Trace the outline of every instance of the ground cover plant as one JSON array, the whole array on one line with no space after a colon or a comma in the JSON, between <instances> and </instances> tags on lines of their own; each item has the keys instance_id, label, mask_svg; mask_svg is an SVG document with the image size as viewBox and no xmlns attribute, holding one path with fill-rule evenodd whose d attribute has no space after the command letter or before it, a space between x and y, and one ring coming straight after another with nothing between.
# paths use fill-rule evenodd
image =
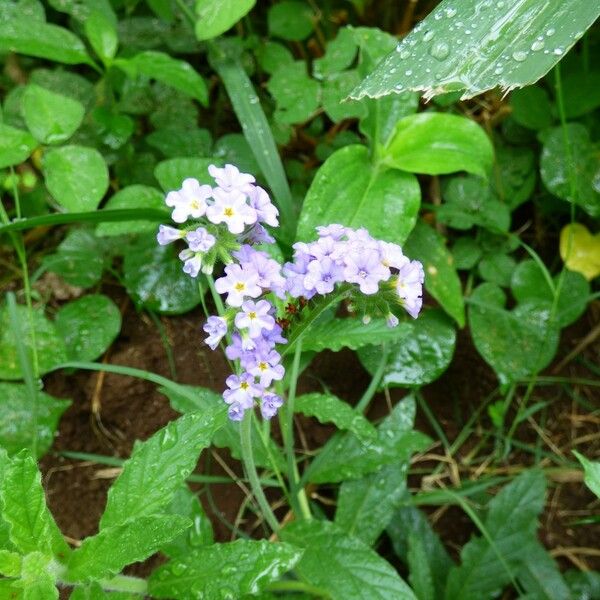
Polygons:
<instances>
[{"instance_id":1,"label":"ground cover plant","mask_svg":"<svg viewBox=\"0 0 600 600\"><path fill-rule=\"evenodd\" d=\"M558 600L600 598L600 345L600 231L600 83L597 3L581 0L308 1L300 0L5 0L0 6L0 598L202 598L457 599L517 598Z\"/></svg>"}]
</instances>

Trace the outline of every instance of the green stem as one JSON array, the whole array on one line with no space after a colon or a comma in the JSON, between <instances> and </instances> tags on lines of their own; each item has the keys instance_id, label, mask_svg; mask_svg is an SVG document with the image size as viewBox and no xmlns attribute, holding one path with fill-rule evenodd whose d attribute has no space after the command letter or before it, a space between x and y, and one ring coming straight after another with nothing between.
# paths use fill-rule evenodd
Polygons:
<instances>
[{"instance_id":1,"label":"green stem","mask_svg":"<svg viewBox=\"0 0 600 600\"><path fill-rule=\"evenodd\" d=\"M265 519L274 532L278 532L280 528L279 524L269 504L265 495L259 479L254 460L252 449L251 435L252 431L252 422L254 414L253 410L248 410L242 420L240 428L240 435L242 459L248 480Z\"/></svg>"},{"instance_id":2,"label":"green stem","mask_svg":"<svg viewBox=\"0 0 600 600\"><path fill-rule=\"evenodd\" d=\"M388 355L388 349L386 344L382 344L381 351L382 349L381 358L376 371L373 376L369 385L363 394L363 395L355 407L356 412L364 413L370 402L376 392L383 377L387 363Z\"/></svg>"}]
</instances>

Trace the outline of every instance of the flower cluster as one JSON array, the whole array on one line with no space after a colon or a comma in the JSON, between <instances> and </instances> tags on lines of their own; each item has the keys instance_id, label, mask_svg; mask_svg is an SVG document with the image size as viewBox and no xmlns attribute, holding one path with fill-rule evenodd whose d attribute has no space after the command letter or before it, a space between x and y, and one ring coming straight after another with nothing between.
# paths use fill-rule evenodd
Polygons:
<instances>
[{"instance_id":1,"label":"flower cluster","mask_svg":"<svg viewBox=\"0 0 600 600\"><path fill-rule=\"evenodd\" d=\"M166 203L173 208L172 217L176 223L187 223L184 229L161 225L157 236L160 245L183 239L189 246L178 255L184 262L183 270L194 278L201 271L211 274L217 257L225 263L224 273L214 283L215 291L225 296L226 309L222 315L209 317L203 327L207 335L205 341L213 351L225 339L225 355L238 365L237 373L228 376L223 397L229 408L229 418L237 421L258 402L263 418L270 419L276 414L284 400L271 389L274 383L283 379L285 371L278 345L287 343L282 326L287 320L277 318L276 303L293 307L296 298L302 304L314 297L330 294L339 286L345 286L351 310L361 310L365 323L374 314L384 315L391 328L400 322L392 309L400 304L414 319L418 316L422 305L423 268L420 262L408 259L397 244L376 240L363 228L357 230L338 224L317 227L318 239L309 243L299 242L293 245L293 260L282 265L266 252L257 248L258 244L275 242L262 225L278 226L278 212L265 190L256 185L253 176L242 173L231 164L222 169L211 165L209 171L217 186L200 185L195 179L186 179L180 190L167 194Z\"/></svg>"}]
</instances>

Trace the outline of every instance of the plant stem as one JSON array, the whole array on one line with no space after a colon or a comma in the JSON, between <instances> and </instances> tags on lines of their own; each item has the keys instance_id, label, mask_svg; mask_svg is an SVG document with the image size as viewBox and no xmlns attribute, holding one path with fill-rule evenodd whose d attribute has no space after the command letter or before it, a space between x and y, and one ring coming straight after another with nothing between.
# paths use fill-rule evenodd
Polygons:
<instances>
[{"instance_id":1,"label":"plant stem","mask_svg":"<svg viewBox=\"0 0 600 600\"><path fill-rule=\"evenodd\" d=\"M387 365L388 351L386 344L382 344L381 348L382 350L381 358L376 371L373 376L369 385L363 394L363 395L355 407L356 412L364 413L370 402L376 392L383 377L386 365Z\"/></svg>"},{"instance_id":2,"label":"plant stem","mask_svg":"<svg viewBox=\"0 0 600 600\"><path fill-rule=\"evenodd\" d=\"M240 435L242 459L248 480L265 519L274 532L278 532L280 528L279 524L267 500L260 482L253 456L251 438L252 422L254 414L253 410L248 410L242 420L240 428Z\"/></svg>"}]
</instances>

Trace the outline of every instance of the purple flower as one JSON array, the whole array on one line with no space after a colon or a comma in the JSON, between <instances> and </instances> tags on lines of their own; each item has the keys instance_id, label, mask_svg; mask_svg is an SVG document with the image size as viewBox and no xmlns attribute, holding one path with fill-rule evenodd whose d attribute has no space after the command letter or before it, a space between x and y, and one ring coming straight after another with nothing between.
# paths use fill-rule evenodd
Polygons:
<instances>
[{"instance_id":1,"label":"purple flower","mask_svg":"<svg viewBox=\"0 0 600 600\"><path fill-rule=\"evenodd\" d=\"M310 262L307 268L307 273L304 279L304 287L309 290L313 290L322 295L332 292L336 283L344 280L344 269L329 258L324 258L320 260L314 260Z\"/></svg>"},{"instance_id":2,"label":"purple flower","mask_svg":"<svg viewBox=\"0 0 600 600\"><path fill-rule=\"evenodd\" d=\"M409 262L409 259L404 255L400 246L396 244L383 241L379 241L379 248L381 255L383 265L390 268L400 269Z\"/></svg>"},{"instance_id":3,"label":"purple flower","mask_svg":"<svg viewBox=\"0 0 600 600\"><path fill-rule=\"evenodd\" d=\"M264 419L270 419L277 414L278 408L283 405L283 399L279 396L275 394L271 393L267 393L262 396L261 402L261 413Z\"/></svg>"},{"instance_id":4,"label":"purple flower","mask_svg":"<svg viewBox=\"0 0 600 600\"><path fill-rule=\"evenodd\" d=\"M280 344L286 344L287 340L282 335L283 329L276 323L273 328L269 331L263 332L263 339L271 345Z\"/></svg>"},{"instance_id":5,"label":"purple flower","mask_svg":"<svg viewBox=\"0 0 600 600\"><path fill-rule=\"evenodd\" d=\"M228 409L228 416L230 420L235 421L242 421L244 416L245 410L238 402L233 402Z\"/></svg>"},{"instance_id":6,"label":"purple flower","mask_svg":"<svg viewBox=\"0 0 600 600\"><path fill-rule=\"evenodd\" d=\"M187 274L194 278L198 276L200 269L202 265L202 254L196 253L189 249L185 249L178 254L179 258L184 262L183 271Z\"/></svg>"},{"instance_id":7,"label":"purple flower","mask_svg":"<svg viewBox=\"0 0 600 600\"><path fill-rule=\"evenodd\" d=\"M205 343L213 350L215 350L221 340L227 332L227 322L224 318L216 316L209 316L202 329L209 335L205 340Z\"/></svg>"},{"instance_id":8,"label":"purple flower","mask_svg":"<svg viewBox=\"0 0 600 600\"><path fill-rule=\"evenodd\" d=\"M269 196L265 190L259 186L252 186L251 188L247 193L250 204L251 207L255 209L259 222L265 223L270 226L274 227L278 226L278 210L272 203Z\"/></svg>"},{"instance_id":9,"label":"purple flower","mask_svg":"<svg viewBox=\"0 0 600 600\"><path fill-rule=\"evenodd\" d=\"M253 361L247 371L254 376L259 378L261 387L267 387L271 384L273 380L281 380L285 374L285 370L283 366L279 364L281 357L279 353L274 350L266 352L255 352Z\"/></svg>"},{"instance_id":10,"label":"purple flower","mask_svg":"<svg viewBox=\"0 0 600 600\"><path fill-rule=\"evenodd\" d=\"M360 290L363 294L369 295L374 294L378 291L378 285L380 281L387 280L390 276L390 271L382 265L381 258L379 252L370 248L360 253L354 253L346 257L346 266L344 270L344 277L347 282L359 284Z\"/></svg>"},{"instance_id":11,"label":"purple flower","mask_svg":"<svg viewBox=\"0 0 600 600\"><path fill-rule=\"evenodd\" d=\"M218 186L225 191L238 191L246 193L250 190L255 180L254 176L240 172L238 168L230 164L226 164L224 168L219 168L214 165L209 165L208 170L209 174L214 178Z\"/></svg>"},{"instance_id":12,"label":"purple flower","mask_svg":"<svg viewBox=\"0 0 600 600\"><path fill-rule=\"evenodd\" d=\"M325 258L330 258L333 260L340 258L343 254L343 250L346 244L343 242L336 241L333 237L322 237L315 242L311 243L308 247L311 256L317 260L321 260Z\"/></svg>"},{"instance_id":13,"label":"purple flower","mask_svg":"<svg viewBox=\"0 0 600 600\"><path fill-rule=\"evenodd\" d=\"M316 229L320 237L328 236L332 237L335 240L339 240L347 234L347 229L349 229L344 226L339 224L331 224L327 226L318 226Z\"/></svg>"},{"instance_id":14,"label":"purple flower","mask_svg":"<svg viewBox=\"0 0 600 600\"><path fill-rule=\"evenodd\" d=\"M177 191L173 191L168 193L165 201L168 207L173 207L172 220L178 223L184 223L190 216L196 219L201 217L205 214L207 207L207 199L212 196L212 188L207 185L201 185L196 179L188 178L183 181L182 188Z\"/></svg>"},{"instance_id":15,"label":"purple flower","mask_svg":"<svg viewBox=\"0 0 600 600\"><path fill-rule=\"evenodd\" d=\"M237 264L229 264L225 269L226 276L220 278L215 281L215 288L219 294L227 293L226 302L231 306L237 307L241 306L245 296L255 298L261 295L262 291L258 284L258 274L252 269L241 266Z\"/></svg>"},{"instance_id":16,"label":"purple flower","mask_svg":"<svg viewBox=\"0 0 600 600\"><path fill-rule=\"evenodd\" d=\"M268 232L260 223L255 223L252 227L248 232L246 240L250 243L255 244L262 244L264 243L271 244L275 242L275 238L272 237Z\"/></svg>"},{"instance_id":17,"label":"purple flower","mask_svg":"<svg viewBox=\"0 0 600 600\"><path fill-rule=\"evenodd\" d=\"M283 273L286 279L286 288L289 294L295 298L303 296L309 298L314 295L314 291L307 290L304 285L304 281L310 260L309 255L301 254L294 258L294 262L289 262L284 265L283 269Z\"/></svg>"},{"instance_id":18,"label":"purple flower","mask_svg":"<svg viewBox=\"0 0 600 600\"><path fill-rule=\"evenodd\" d=\"M212 235L203 227L199 227L196 229L189 232L185 236L189 246L190 250L197 252L206 252L212 248L216 242L216 238Z\"/></svg>"},{"instance_id":19,"label":"purple flower","mask_svg":"<svg viewBox=\"0 0 600 600\"><path fill-rule=\"evenodd\" d=\"M265 289L271 288L276 289L284 288L285 281L281 274L281 267L279 263L273 259L265 252L256 250L247 244L244 244L239 250L233 253L233 256L239 260L242 265L252 269L257 273L259 278L258 285Z\"/></svg>"},{"instance_id":20,"label":"purple flower","mask_svg":"<svg viewBox=\"0 0 600 600\"><path fill-rule=\"evenodd\" d=\"M235 324L238 329L248 329L248 335L252 338L256 338L260 336L263 330L271 330L275 324L275 319L270 313L273 307L267 300L260 300L256 302L251 300L247 300L241 304L242 311L236 314L235 319Z\"/></svg>"},{"instance_id":21,"label":"purple flower","mask_svg":"<svg viewBox=\"0 0 600 600\"><path fill-rule=\"evenodd\" d=\"M184 238L186 235L185 230L181 230L165 225L160 224L159 227L159 231L157 235L157 240L160 246L166 245L180 239Z\"/></svg>"},{"instance_id":22,"label":"purple flower","mask_svg":"<svg viewBox=\"0 0 600 600\"><path fill-rule=\"evenodd\" d=\"M399 319L393 314L391 312L387 315L386 320L386 322L388 327L392 328L396 327L399 323Z\"/></svg>"},{"instance_id":23,"label":"purple flower","mask_svg":"<svg viewBox=\"0 0 600 600\"><path fill-rule=\"evenodd\" d=\"M422 264L418 261L414 260L409 262L402 267L399 271L395 286L402 305L413 318L417 318L422 306L422 286L424 282L424 272Z\"/></svg>"},{"instance_id":24,"label":"purple flower","mask_svg":"<svg viewBox=\"0 0 600 600\"><path fill-rule=\"evenodd\" d=\"M226 380L226 385L230 388L223 392L223 398L227 404L238 403L244 409L252 408L254 401L253 399L261 396L263 389L256 384L252 375L248 373L244 373L239 376L231 374Z\"/></svg>"},{"instance_id":25,"label":"purple flower","mask_svg":"<svg viewBox=\"0 0 600 600\"><path fill-rule=\"evenodd\" d=\"M213 223L218 224L224 222L231 233L236 234L242 233L246 225L255 223L257 219L257 215L255 210L247 204L245 195L240 191L236 190L230 191L225 191L216 187L213 191L214 203L206 209L207 218Z\"/></svg>"}]
</instances>

